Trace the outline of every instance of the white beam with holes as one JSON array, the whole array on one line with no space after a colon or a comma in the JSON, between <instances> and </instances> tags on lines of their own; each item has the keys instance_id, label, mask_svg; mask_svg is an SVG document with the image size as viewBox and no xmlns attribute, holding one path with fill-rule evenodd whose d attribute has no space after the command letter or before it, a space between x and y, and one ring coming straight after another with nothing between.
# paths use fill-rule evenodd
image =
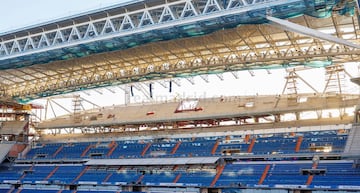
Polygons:
<instances>
[{"instance_id":1,"label":"white beam with holes","mask_svg":"<svg viewBox=\"0 0 360 193\"><path fill-rule=\"evenodd\" d=\"M154 101L154 99L152 98L150 93L147 87L149 86L144 83L139 83L141 82L132 84L132 86L142 93L145 98L150 101Z\"/></svg>"},{"instance_id":2,"label":"white beam with holes","mask_svg":"<svg viewBox=\"0 0 360 193\"><path fill-rule=\"evenodd\" d=\"M52 45L56 45L58 43L62 43L66 41L64 36L61 30L60 30L56 31L56 33L54 39L52 43ZM31 37L28 38L32 39Z\"/></svg>"},{"instance_id":3,"label":"white beam with holes","mask_svg":"<svg viewBox=\"0 0 360 193\"><path fill-rule=\"evenodd\" d=\"M13 43L10 53L11 54L15 52L16 51L20 51L21 53L20 45L19 47L19 43L16 39Z\"/></svg>"},{"instance_id":4,"label":"white beam with holes","mask_svg":"<svg viewBox=\"0 0 360 193\"><path fill-rule=\"evenodd\" d=\"M51 44L50 43L45 33L42 33L40 39L38 43L37 48L47 47Z\"/></svg>"},{"instance_id":5,"label":"white beam with holes","mask_svg":"<svg viewBox=\"0 0 360 193\"><path fill-rule=\"evenodd\" d=\"M204 15L206 13L210 13L215 11L219 11L223 9L221 7L217 0L208 0L203 11Z\"/></svg>"},{"instance_id":6,"label":"white beam with holes","mask_svg":"<svg viewBox=\"0 0 360 193\"><path fill-rule=\"evenodd\" d=\"M185 5L183 8L182 12L180 16L182 18L184 18L192 16L197 16L198 14L198 13L195 8L192 2L190 1L192 0L186 0Z\"/></svg>"},{"instance_id":7,"label":"white beam with holes","mask_svg":"<svg viewBox=\"0 0 360 193\"><path fill-rule=\"evenodd\" d=\"M201 8L191 0L178 0L180 1L170 2L160 5L127 12L98 19L75 24L39 33L37 33L0 42L0 60L4 60L16 57L43 52L51 50L58 49L109 39L116 37L122 37L139 33L166 28L176 25L184 25L216 18L227 15L231 15L243 13L254 10L290 3L299 2L303 0L265 0L260 2L256 1L246 4L242 1L236 1L232 0L226 5L221 6L218 0L208 0L202 13ZM16 46L12 50L15 40L19 43L19 50ZM115 21L120 25L116 28Z\"/></svg>"},{"instance_id":8,"label":"white beam with holes","mask_svg":"<svg viewBox=\"0 0 360 193\"><path fill-rule=\"evenodd\" d=\"M93 23L89 23L89 24L86 31L84 35L84 38L90 38L94 36L98 36L98 33Z\"/></svg>"},{"instance_id":9,"label":"white beam with holes","mask_svg":"<svg viewBox=\"0 0 360 193\"><path fill-rule=\"evenodd\" d=\"M165 5L163 9L162 13L159 19L159 23L165 22L169 21L174 20L176 19L173 12L171 10L169 6L167 5Z\"/></svg>"},{"instance_id":10,"label":"white beam with holes","mask_svg":"<svg viewBox=\"0 0 360 193\"><path fill-rule=\"evenodd\" d=\"M286 20L280 19L274 17L268 16L266 16L266 20L267 19L277 26L278 26L283 29L302 34L310 36L316 38L340 44L340 45L344 45L355 48L360 49L360 45L351 42L346 40L342 39L336 37L319 31L300 25L290 22Z\"/></svg>"},{"instance_id":11,"label":"white beam with holes","mask_svg":"<svg viewBox=\"0 0 360 193\"><path fill-rule=\"evenodd\" d=\"M216 75L222 82L224 79L223 74L216 74Z\"/></svg>"},{"instance_id":12,"label":"white beam with holes","mask_svg":"<svg viewBox=\"0 0 360 193\"><path fill-rule=\"evenodd\" d=\"M154 21L148 10L145 10L140 20L139 27L144 27L142 26L150 25L154 24Z\"/></svg>"},{"instance_id":13,"label":"white beam with holes","mask_svg":"<svg viewBox=\"0 0 360 193\"><path fill-rule=\"evenodd\" d=\"M231 74L235 77L233 78L238 79L239 77L239 73L236 71L232 71Z\"/></svg>"},{"instance_id":14,"label":"white beam with holes","mask_svg":"<svg viewBox=\"0 0 360 193\"><path fill-rule=\"evenodd\" d=\"M1 43L0 46L0 55L9 55L8 49L7 48L5 44L6 43Z\"/></svg>"},{"instance_id":15,"label":"white beam with holes","mask_svg":"<svg viewBox=\"0 0 360 193\"><path fill-rule=\"evenodd\" d=\"M116 30L112 21L108 18L108 20L107 18L104 26L101 32L101 36L102 35L109 33L112 33L116 31Z\"/></svg>"},{"instance_id":16,"label":"white beam with holes","mask_svg":"<svg viewBox=\"0 0 360 193\"><path fill-rule=\"evenodd\" d=\"M172 78L174 79L170 79L171 82L179 87L181 87L181 79L177 78Z\"/></svg>"},{"instance_id":17,"label":"white beam with holes","mask_svg":"<svg viewBox=\"0 0 360 193\"><path fill-rule=\"evenodd\" d=\"M185 79L193 85L195 85L195 82L194 77L186 77Z\"/></svg>"},{"instance_id":18,"label":"white beam with holes","mask_svg":"<svg viewBox=\"0 0 360 193\"><path fill-rule=\"evenodd\" d=\"M23 50L26 51L29 49L34 49L35 47L34 42L32 38L28 37L24 46Z\"/></svg>"},{"instance_id":19,"label":"white beam with holes","mask_svg":"<svg viewBox=\"0 0 360 193\"><path fill-rule=\"evenodd\" d=\"M164 88L168 88L169 80L159 80L155 82L159 84Z\"/></svg>"},{"instance_id":20,"label":"white beam with holes","mask_svg":"<svg viewBox=\"0 0 360 193\"><path fill-rule=\"evenodd\" d=\"M201 80L202 79L207 83L209 83L209 78L208 74L202 74L204 75L200 75Z\"/></svg>"}]
</instances>

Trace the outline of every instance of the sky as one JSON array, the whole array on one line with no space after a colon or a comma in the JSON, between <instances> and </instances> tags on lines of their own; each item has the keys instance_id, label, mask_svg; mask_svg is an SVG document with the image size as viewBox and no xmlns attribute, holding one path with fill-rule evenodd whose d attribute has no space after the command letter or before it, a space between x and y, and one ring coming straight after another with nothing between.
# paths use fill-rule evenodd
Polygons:
<instances>
[{"instance_id":1,"label":"sky","mask_svg":"<svg viewBox=\"0 0 360 193\"><path fill-rule=\"evenodd\" d=\"M0 0L0 19L0 33L23 27L32 25L38 23L75 14L86 11L100 8L124 2L127 2L131 0L62 0L58 1L50 0Z\"/></svg>"},{"instance_id":2,"label":"sky","mask_svg":"<svg viewBox=\"0 0 360 193\"><path fill-rule=\"evenodd\" d=\"M153 98L171 100L178 97L185 98L204 98L237 95L277 94L281 94L286 81L285 79L286 73L285 69L280 69L268 71L263 70L255 70L252 75L247 71L239 72L239 78L237 79L230 73L225 73L223 82L215 75L209 75L209 83L207 83L199 77L194 77L195 85L184 79L180 80L181 88L173 84L173 92L169 93L169 88L165 88L159 84L153 84ZM12 30L79 13L112 5L129 1L130 0L63 0L59 1L47 0L0 0L0 33ZM109 106L124 103L124 91L118 87L108 89L99 89L95 91L89 91L73 94L79 94L83 97L101 106ZM299 71L298 74L321 93L325 84L325 73L324 69L311 69L313 70ZM130 97L133 103L141 103L147 100L140 91L134 89L134 96ZM357 64L352 64L347 67L348 72L355 76L358 75ZM298 85L300 92L313 92L307 85L300 81ZM346 89L352 92L358 92L358 87L349 82L347 77ZM44 100L36 100L35 103L45 104ZM64 105L70 105L70 102L63 102ZM148 83L143 84L146 87Z\"/></svg>"}]
</instances>

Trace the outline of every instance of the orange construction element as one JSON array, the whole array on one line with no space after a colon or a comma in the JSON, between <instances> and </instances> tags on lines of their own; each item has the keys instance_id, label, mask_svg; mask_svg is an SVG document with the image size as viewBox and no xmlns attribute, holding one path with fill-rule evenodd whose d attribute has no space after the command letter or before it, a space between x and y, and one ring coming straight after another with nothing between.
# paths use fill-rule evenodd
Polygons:
<instances>
[{"instance_id":1,"label":"orange construction element","mask_svg":"<svg viewBox=\"0 0 360 193\"><path fill-rule=\"evenodd\" d=\"M210 185L210 187L213 187L214 186L221 175L225 167L225 165L222 166L218 165L216 169L217 171L216 175L215 176Z\"/></svg>"},{"instance_id":2,"label":"orange construction element","mask_svg":"<svg viewBox=\"0 0 360 193\"><path fill-rule=\"evenodd\" d=\"M141 156L144 156L149 148L150 148L151 144L152 143L148 143L144 148L141 154Z\"/></svg>"},{"instance_id":3,"label":"orange construction element","mask_svg":"<svg viewBox=\"0 0 360 193\"><path fill-rule=\"evenodd\" d=\"M86 149L82 152L81 157L82 157L86 156L87 152L94 146L90 144L89 144Z\"/></svg>"},{"instance_id":4,"label":"orange construction element","mask_svg":"<svg viewBox=\"0 0 360 193\"><path fill-rule=\"evenodd\" d=\"M144 174L140 176L139 177L136 183L139 184L141 182L145 175Z\"/></svg>"},{"instance_id":5,"label":"orange construction element","mask_svg":"<svg viewBox=\"0 0 360 193\"><path fill-rule=\"evenodd\" d=\"M111 156L113 152L114 152L118 145L117 143L113 141L112 143L111 141L111 144L109 146L111 149L108 151L107 156Z\"/></svg>"},{"instance_id":6,"label":"orange construction element","mask_svg":"<svg viewBox=\"0 0 360 193\"><path fill-rule=\"evenodd\" d=\"M103 182L107 182L109 180L113 173L109 173L104 179Z\"/></svg>"},{"instance_id":7,"label":"orange construction element","mask_svg":"<svg viewBox=\"0 0 360 193\"><path fill-rule=\"evenodd\" d=\"M255 144L256 138L252 138L250 145L248 147L247 153L251 153Z\"/></svg>"},{"instance_id":8,"label":"orange construction element","mask_svg":"<svg viewBox=\"0 0 360 193\"><path fill-rule=\"evenodd\" d=\"M20 180L24 178L25 178L26 174L27 173L23 173L23 174L20 178ZM32 170L34 166L33 164L28 170L31 171L32 171Z\"/></svg>"},{"instance_id":9,"label":"orange construction element","mask_svg":"<svg viewBox=\"0 0 360 193\"><path fill-rule=\"evenodd\" d=\"M310 185L312 183L314 176L315 175L309 175L307 181L306 180L306 185ZM312 168L312 169L316 169L318 164L317 163L313 163Z\"/></svg>"},{"instance_id":10,"label":"orange construction element","mask_svg":"<svg viewBox=\"0 0 360 193\"><path fill-rule=\"evenodd\" d=\"M21 189L17 189L19 190L15 193L19 193L23 190Z\"/></svg>"},{"instance_id":11,"label":"orange construction element","mask_svg":"<svg viewBox=\"0 0 360 193\"><path fill-rule=\"evenodd\" d=\"M266 165L266 166L264 170L260 179L259 180L258 185L261 185L267 176L269 169L270 169L270 165Z\"/></svg>"},{"instance_id":12,"label":"orange construction element","mask_svg":"<svg viewBox=\"0 0 360 193\"><path fill-rule=\"evenodd\" d=\"M173 181L173 183L177 183L181 176L181 173L179 173L175 178Z\"/></svg>"},{"instance_id":13,"label":"orange construction element","mask_svg":"<svg viewBox=\"0 0 360 193\"><path fill-rule=\"evenodd\" d=\"M82 175L88 170L89 166L86 166L80 173L73 181L72 183L74 183L81 178Z\"/></svg>"},{"instance_id":14,"label":"orange construction element","mask_svg":"<svg viewBox=\"0 0 360 193\"><path fill-rule=\"evenodd\" d=\"M177 150L180 146L181 145L181 141L178 141L176 145L174 147L171 152L171 154L175 154Z\"/></svg>"},{"instance_id":15,"label":"orange construction element","mask_svg":"<svg viewBox=\"0 0 360 193\"><path fill-rule=\"evenodd\" d=\"M300 150L301 144L303 140L303 136L299 136L297 140L296 147L295 148L295 152L299 152Z\"/></svg>"},{"instance_id":16,"label":"orange construction element","mask_svg":"<svg viewBox=\"0 0 360 193\"><path fill-rule=\"evenodd\" d=\"M211 154L214 155L215 154L219 144L219 140L217 140L212 149Z\"/></svg>"},{"instance_id":17,"label":"orange construction element","mask_svg":"<svg viewBox=\"0 0 360 193\"><path fill-rule=\"evenodd\" d=\"M55 153L51 156L54 157L60 152L61 152L61 150L65 147L62 145L55 151L57 152L53 152Z\"/></svg>"},{"instance_id":18,"label":"orange construction element","mask_svg":"<svg viewBox=\"0 0 360 193\"><path fill-rule=\"evenodd\" d=\"M14 144L12 148L10 150L8 154L8 156L13 157L17 157L19 153L20 153L25 149L27 145L23 144Z\"/></svg>"},{"instance_id":19,"label":"orange construction element","mask_svg":"<svg viewBox=\"0 0 360 193\"><path fill-rule=\"evenodd\" d=\"M307 180L306 185L310 185L312 182L314 176L313 175L309 175Z\"/></svg>"},{"instance_id":20,"label":"orange construction element","mask_svg":"<svg viewBox=\"0 0 360 193\"><path fill-rule=\"evenodd\" d=\"M59 166L58 166L54 168L47 176L44 180L48 180L50 177L51 179L51 177L59 168Z\"/></svg>"},{"instance_id":21,"label":"orange construction element","mask_svg":"<svg viewBox=\"0 0 360 193\"><path fill-rule=\"evenodd\" d=\"M13 187L6 193L12 193L15 188Z\"/></svg>"},{"instance_id":22,"label":"orange construction element","mask_svg":"<svg viewBox=\"0 0 360 193\"><path fill-rule=\"evenodd\" d=\"M248 143L250 139L250 135L248 134L246 134L245 137L245 143Z\"/></svg>"}]
</instances>

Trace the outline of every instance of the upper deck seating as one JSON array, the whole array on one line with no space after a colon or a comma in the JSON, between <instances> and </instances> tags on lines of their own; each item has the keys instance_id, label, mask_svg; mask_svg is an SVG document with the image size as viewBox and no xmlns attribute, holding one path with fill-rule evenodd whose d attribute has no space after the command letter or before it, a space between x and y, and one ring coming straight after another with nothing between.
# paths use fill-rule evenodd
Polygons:
<instances>
[{"instance_id":1,"label":"upper deck seating","mask_svg":"<svg viewBox=\"0 0 360 193\"><path fill-rule=\"evenodd\" d=\"M316 132L301 132L290 135L289 133L281 133L261 135L262 134L252 135L250 139L246 140L244 136L236 136L229 140L224 137L210 138L201 137L195 138L175 138L167 140L156 141L152 140L145 141L133 140L116 141L92 142L66 143L54 143L38 144L26 155L25 159L79 159L90 158L94 159L111 158L130 158L153 157L185 157L231 155L252 154L256 155L269 154L283 154L306 153L341 153L345 146L347 138L347 133L339 135L336 131L318 131Z\"/></svg>"},{"instance_id":2,"label":"upper deck seating","mask_svg":"<svg viewBox=\"0 0 360 193\"><path fill-rule=\"evenodd\" d=\"M191 157L194 156L211 156L211 151L213 147L216 142L217 141L213 139L199 138L198 139L186 141L187 142L182 142L178 149L177 150L176 155L179 156Z\"/></svg>"},{"instance_id":3,"label":"upper deck seating","mask_svg":"<svg viewBox=\"0 0 360 193\"><path fill-rule=\"evenodd\" d=\"M111 157L114 158L134 158L141 157L141 154L143 150L146 146L147 144L143 142L139 143L138 141L132 140L130 141L117 141L117 145L118 144Z\"/></svg>"}]
</instances>

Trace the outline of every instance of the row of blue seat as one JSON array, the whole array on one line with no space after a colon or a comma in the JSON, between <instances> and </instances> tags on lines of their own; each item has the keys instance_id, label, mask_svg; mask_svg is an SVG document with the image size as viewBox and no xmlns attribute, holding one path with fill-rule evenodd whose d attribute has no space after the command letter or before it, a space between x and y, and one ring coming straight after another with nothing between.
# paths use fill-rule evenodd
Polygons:
<instances>
[{"instance_id":1,"label":"row of blue seat","mask_svg":"<svg viewBox=\"0 0 360 193\"><path fill-rule=\"evenodd\" d=\"M345 162L319 163L315 169L313 163L307 162L283 163L280 161L267 164L233 164L226 165L225 169L217 182L216 186L230 186L235 182L241 182L243 185L250 186L258 185L265 169L266 165L270 167L264 179L261 183L263 185L273 186L276 184L284 184L289 185L293 184L304 185L308 182L309 174L302 173L302 170L319 169L325 172L321 174L313 174L313 178L308 185L325 186L336 186L347 185L360 186L360 168L354 168L352 162Z\"/></svg>"},{"instance_id":2,"label":"row of blue seat","mask_svg":"<svg viewBox=\"0 0 360 193\"><path fill-rule=\"evenodd\" d=\"M100 184L114 184L118 183L129 184L154 184L167 183L190 184L196 184L199 186L210 186L216 175L216 169L209 167L202 168L201 166L190 168L181 167L177 169L171 168L153 169L145 167L121 168L103 168L80 166L50 166L44 165L40 166L21 167L15 166L12 169L13 174L3 168L0 171L0 181L5 182L11 180L17 180L23 183L33 183L45 181L52 184L77 184L86 182ZM254 186L259 184L271 186L278 184L294 184L305 185L310 175L301 171L303 170L318 169L325 172L314 176L309 185L323 186L328 185L336 186L347 185L360 186L360 168L354 168L351 162L336 161L328 162L321 162L313 168L313 163L309 161L297 161L293 162L275 161L273 162L251 162L229 163L225 167L215 185L218 187L229 187L236 183L240 183L247 186ZM265 174L266 176L261 180L267 166L268 170Z\"/></svg>"},{"instance_id":3,"label":"row of blue seat","mask_svg":"<svg viewBox=\"0 0 360 193\"><path fill-rule=\"evenodd\" d=\"M0 193L92 193L96 192L97 193L135 193L135 192L121 191L94 191L74 190L61 190L63 191L55 190L37 189L13 189L11 192L11 189L0 189ZM137 193L145 193L143 192L136 192Z\"/></svg>"},{"instance_id":4,"label":"row of blue seat","mask_svg":"<svg viewBox=\"0 0 360 193\"><path fill-rule=\"evenodd\" d=\"M244 136L236 141L235 138L225 139L224 137L214 138L195 138L197 139L187 138L171 139L171 141L149 142L139 142L135 140L125 141L103 142L96 142L62 143L51 143L43 144L34 148L26 155L26 159L63 159L86 158L129 158L152 157L167 157L190 156L220 156L230 149L238 153L269 154L274 152L291 153L305 153L315 151L315 147L322 147L327 146L331 147L331 152L342 152L345 146L347 138L347 133L339 135L336 131L320 131L316 132L309 132L297 133L291 136L287 133L272 135L251 135L255 140L253 145L251 145L251 139ZM295 150L298 144L299 136L303 138L298 151ZM218 146L215 152L212 151L217 142Z\"/></svg>"}]
</instances>

